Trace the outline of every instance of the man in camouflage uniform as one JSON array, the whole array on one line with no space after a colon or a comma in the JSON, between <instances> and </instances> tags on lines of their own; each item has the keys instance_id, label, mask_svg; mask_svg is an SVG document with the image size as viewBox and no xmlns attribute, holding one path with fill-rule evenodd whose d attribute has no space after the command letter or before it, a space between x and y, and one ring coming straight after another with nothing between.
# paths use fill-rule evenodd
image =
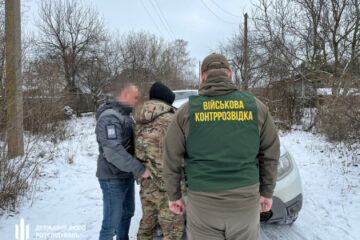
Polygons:
<instances>
[{"instance_id":1,"label":"man in camouflage uniform","mask_svg":"<svg viewBox=\"0 0 360 240\"><path fill-rule=\"evenodd\" d=\"M138 182L141 186L140 194L143 212L143 216L141 220L138 235L138 240L152 240L157 231L157 225L161 227L164 236L163 240L172 240L181 239L184 228L184 217L171 212L168 206L168 199L165 190L165 185L162 176L163 142L167 129L173 118L175 110L171 105L175 98L175 94L163 84L157 82L150 88L150 100L145 102L141 108L135 114L136 125L135 128L135 155L144 165L150 172L152 178L144 179L139 178Z\"/></svg>"}]
</instances>

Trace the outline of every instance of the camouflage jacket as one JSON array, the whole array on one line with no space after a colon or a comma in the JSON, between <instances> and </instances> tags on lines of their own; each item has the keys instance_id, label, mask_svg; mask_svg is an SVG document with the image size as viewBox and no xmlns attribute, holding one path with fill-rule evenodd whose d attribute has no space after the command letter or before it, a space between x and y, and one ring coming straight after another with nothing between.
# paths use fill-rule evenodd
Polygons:
<instances>
[{"instance_id":1,"label":"camouflage jacket","mask_svg":"<svg viewBox=\"0 0 360 240\"><path fill-rule=\"evenodd\" d=\"M163 141L167 131L167 129L173 118L175 112L175 108L159 100L148 100L135 112L134 117L136 122L134 134L135 134L135 155L151 173L151 177L153 181L159 189L164 190L164 182L162 178L163 158L163 147L164 143Z\"/></svg>"}]
</instances>

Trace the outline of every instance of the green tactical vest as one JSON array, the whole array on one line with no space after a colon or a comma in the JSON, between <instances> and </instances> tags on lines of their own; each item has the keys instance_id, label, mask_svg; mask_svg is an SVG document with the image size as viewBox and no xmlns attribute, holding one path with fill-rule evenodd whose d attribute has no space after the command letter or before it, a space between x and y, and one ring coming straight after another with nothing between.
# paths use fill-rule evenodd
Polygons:
<instances>
[{"instance_id":1,"label":"green tactical vest","mask_svg":"<svg viewBox=\"0 0 360 240\"><path fill-rule=\"evenodd\" d=\"M257 108L255 100L251 93L243 91L234 91L228 94L214 97L200 96L191 96L189 100L190 112L190 127L188 137L186 141L185 168L188 188L193 191L203 191L201 192L227 190L255 184L259 182L258 155L259 151L260 141L258 129Z\"/></svg>"}]
</instances>

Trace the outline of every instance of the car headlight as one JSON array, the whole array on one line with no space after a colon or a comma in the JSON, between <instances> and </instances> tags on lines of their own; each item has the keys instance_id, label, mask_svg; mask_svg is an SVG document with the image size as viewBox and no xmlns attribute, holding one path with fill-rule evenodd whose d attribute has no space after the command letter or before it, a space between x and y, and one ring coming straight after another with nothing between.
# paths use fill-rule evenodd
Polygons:
<instances>
[{"instance_id":1,"label":"car headlight","mask_svg":"<svg viewBox=\"0 0 360 240\"><path fill-rule=\"evenodd\" d=\"M285 177L291 172L293 167L291 157L289 154L290 153L286 153L280 157L278 167L278 171L277 180L280 180Z\"/></svg>"}]
</instances>

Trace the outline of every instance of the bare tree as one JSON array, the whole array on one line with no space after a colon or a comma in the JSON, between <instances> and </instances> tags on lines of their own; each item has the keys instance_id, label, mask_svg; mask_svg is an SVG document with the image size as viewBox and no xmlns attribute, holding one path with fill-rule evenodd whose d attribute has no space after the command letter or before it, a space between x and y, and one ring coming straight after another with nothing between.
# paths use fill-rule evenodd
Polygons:
<instances>
[{"instance_id":1,"label":"bare tree","mask_svg":"<svg viewBox=\"0 0 360 240\"><path fill-rule=\"evenodd\" d=\"M320 87L331 87L333 91L333 98L331 104L335 106L338 98L347 96L349 88L359 87L359 78L360 40L359 29L360 21L359 0L293 0L289 1L275 0L258 0L254 7L251 18L249 65L250 69L250 81L254 81L258 75L260 86L272 85L277 90L272 93L280 97L279 102L288 102L279 106L286 106L290 121L294 116L299 119L294 109L314 103L321 115L318 95L316 90ZM239 33L233 36L226 45L221 48L226 55L232 60L232 64L235 69L235 80L243 79L243 43L242 28ZM308 90L309 95L303 95ZM283 88L284 92L278 93ZM315 119L314 124L318 121Z\"/></svg>"},{"instance_id":2,"label":"bare tree","mask_svg":"<svg viewBox=\"0 0 360 240\"><path fill-rule=\"evenodd\" d=\"M150 79L155 80L159 80L155 73L156 73L157 64L159 61L161 54L164 50L164 40L156 37L155 35L148 34L144 32L134 33L136 32L131 32L121 36L118 43L118 47L120 55L120 59L122 72L121 76L122 80L126 81L130 81L138 84L140 83L149 81Z\"/></svg>"},{"instance_id":3,"label":"bare tree","mask_svg":"<svg viewBox=\"0 0 360 240\"><path fill-rule=\"evenodd\" d=\"M192 82L195 78L194 73L195 59L194 59L190 57L190 53L188 50L188 42L184 40L180 39L178 39L172 42L171 41L169 48L172 53L172 58L174 71L175 77L174 75L174 80L177 82Z\"/></svg>"},{"instance_id":4,"label":"bare tree","mask_svg":"<svg viewBox=\"0 0 360 240\"><path fill-rule=\"evenodd\" d=\"M359 0L352 0L351 3L352 7L351 8L351 14L354 15L354 22L355 20L354 29L352 35L350 39L351 43L350 66L350 70L349 71L352 75L356 75L360 76L360 69L359 71L360 61L359 57L360 53L359 54L360 46L360 35L359 37L360 31L360 4Z\"/></svg>"},{"instance_id":5,"label":"bare tree","mask_svg":"<svg viewBox=\"0 0 360 240\"><path fill-rule=\"evenodd\" d=\"M26 97L51 97L53 98L61 96L66 86L66 83L62 74L61 69L59 65L58 59L54 58L51 56L39 56L26 62L24 66L24 86L26 90Z\"/></svg>"},{"instance_id":6,"label":"bare tree","mask_svg":"<svg viewBox=\"0 0 360 240\"><path fill-rule=\"evenodd\" d=\"M87 89L87 91L91 94L95 110L96 110L104 96L104 90L112 84L113 84L118 77L120 73L120 59L119 52L117 48L117 41L108 41L99 46L98 50L93 53L83 64L82 69L80 76L81 86Z\"/></svg>"},{"instance_id":7,"label":"bare tree","mask_svg":"<svg viewBox=\"0 0 360 240\"><path fill-rule=\"evenodd\" d=\"M259 39L263 39L263 45L269 50L281 53L280 58L290 67L291 71L304 76L305 70L308 72L326 73L332 76L331 80L331 84L336 90L342 85L341 81L349 70L349 66L355 63L358 48L360 40L358 36L359 28L359 4L357 0L317 0L319 1L307 0L284 1L278 0L260 0L255 8L253 20Z\"/></svg>"},{"instance_id":8,"label":"bare tree","mask_svg":"<svg viewBox=\"0 0 360 240\"><path fill-rule=\"evenodd\" d=\"M179 39L169 43L165 42L162 38L159 38L154 35L142 32L137 33L132 32L121 36L118 47L120 55L121 71L120 78L124 81L129 81L140 84L141 83L150 83L156 81L161 81L167 84L171 87L175 87L188 80L194 77L193 71L194 67L194 60L190 58L187 48L187 42Z\"/></svg>"},{"instance_id":9,"label":"bare tree","mask_svg":"<svg viewBox=\"0 0 360 240\"><path fill-rule=\"evenodd\" d=\"M105 38L105 29L103 21L99 16L98 12L90 7L83 5L80 1L66 0L42 0L40 8L40 21L38 25L41 36L39 43L42 51L48 55L59 56L61 63L64 76L70 93L76 93L80 92L78 80L78 75L80 71L80 67L90 54L91 55Z\"/></svg>"},{"instance_id":10,"label":"bare tree","mask_svg":"<svg viewBox=\"0 0 360 240\"><path fill-rule=\"evenodd\" d=\"M264 53L262 48L259 48L256 36L251 30L248 34L248 81L249 87L253 88L257 86L267 86L271 83L271 79L266 76L270 71L266 71L266 67L272 64L271 60ZM232 69L234 73L234 77L236 85L240 88L243 81L245 77L244 74L244 32L243 27L241 24L239 27L239 32L234 34L226 43L222 43L219 47L219 51L223 54L229 59Z\"/></svg>"}]
</instances>

